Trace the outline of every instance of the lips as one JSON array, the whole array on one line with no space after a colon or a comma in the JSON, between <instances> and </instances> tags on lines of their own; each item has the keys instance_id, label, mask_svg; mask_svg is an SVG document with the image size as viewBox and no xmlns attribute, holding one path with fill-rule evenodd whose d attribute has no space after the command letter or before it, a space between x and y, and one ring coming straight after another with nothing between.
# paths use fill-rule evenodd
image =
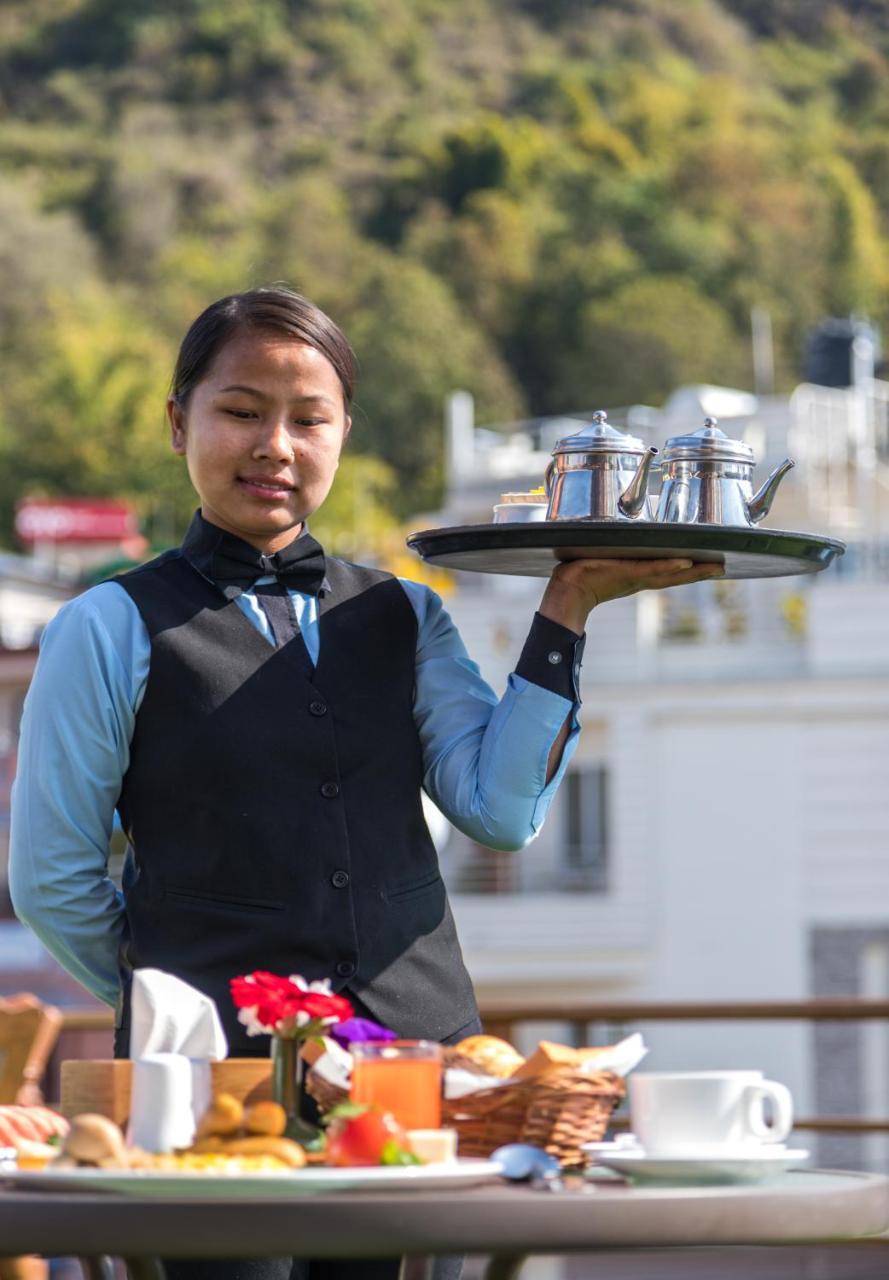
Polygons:
<instances>
[{"instance_id":1,"label":"lips","mask_svg":"<svg viewBox=\"0 0 889 1280\"><path fill-rule=\"evenodd\" d=\"M295 486L288 480L261 476L238 476L238 482L245 490L256 496L277 499L285 498L294 491Z\"/></svg>"}]
</instances>

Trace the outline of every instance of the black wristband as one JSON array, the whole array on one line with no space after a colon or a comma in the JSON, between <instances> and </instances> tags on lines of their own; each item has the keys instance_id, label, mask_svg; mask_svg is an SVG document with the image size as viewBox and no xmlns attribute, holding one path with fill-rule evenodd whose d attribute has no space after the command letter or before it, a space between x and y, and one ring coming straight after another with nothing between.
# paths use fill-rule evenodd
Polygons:
<instances>
[{"instance_id":1,"label":"black wristband","mask_svg":"<svg viewBox=\"0 0 889 1280\"><path fill-rule=\"evenodd\" d=\"M586 638L536 612L515 671L522 678L576 703L580 704L580 668Z\"/></svg>"}]
</instances>

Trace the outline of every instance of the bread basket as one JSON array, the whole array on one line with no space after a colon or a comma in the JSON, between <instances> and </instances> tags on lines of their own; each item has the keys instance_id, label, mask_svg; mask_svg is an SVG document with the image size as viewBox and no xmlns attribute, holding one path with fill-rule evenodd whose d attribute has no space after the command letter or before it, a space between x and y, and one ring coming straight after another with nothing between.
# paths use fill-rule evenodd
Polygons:
<instances>
[{"instance_id":1,"label":"bread basket","mask_svg":"<svg viewBox=\"0 0 889 1280\"><path fill-rule=\"evenodd\" d=\"M625 1094L624 1079L611 1072L582 1072L566 1068L551 1072L543 1078L513 1081L477 1091L443 1103L443 1124L456 1128L459 1136L459 1151L462 1156L488 1156L501 1145L522 1142L542 1148L555 1157L567 1168L586 1164L581 1148L584 1143L602 1140L614 1110Z\"/></svg>"}]
</instances>

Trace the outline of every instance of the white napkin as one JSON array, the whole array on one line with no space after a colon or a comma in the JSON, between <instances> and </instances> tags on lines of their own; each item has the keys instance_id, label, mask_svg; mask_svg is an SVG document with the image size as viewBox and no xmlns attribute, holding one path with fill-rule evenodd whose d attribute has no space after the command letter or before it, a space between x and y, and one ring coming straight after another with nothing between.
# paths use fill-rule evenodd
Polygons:
<instances>
[{"instance_id":1,"label":"white napkin","mask_svg":"<svg viewBox=\"0 0 889 1280\"><path fill-rule=\"evenodd\" d=\"M622 1077L626 1077L642 1060L649 1053L641 1033L634 1033L610 1047L599 1057L589 1060L578 1068L582 1072L593 1072L608 1070Z\"/></svg>"},{"instance_id":2,"label":"white napkin","mask_svg":"<svg viewBox=\"0 0 889 1280\"><path fill-rule=\"evenodd\" d=\"M511 1083L508 1078L496 1077L482 1075L459 1068L447 1068L444 1073L444 1097L448 1100L455 1100L483 1089L500 1087Z\"/></svg>"},{"instance_id":3,"label":"white napkin","mask_svg":"<svg viewBox=\"0 0 889 1280\"><path fill-rule=\"evenodd\" d=\"M330 1083L345 1090L349 1090L353 1059L352 1055L335 1041L328 1037L324 1037L325 1051L312 1064L312 1070Z\"/></svg>"},{"instance_id":4,"label":"white napkin","mask_svg":"<svg viewBox=\"0 0 889 1280\"><path fill-rule=\"evenodd\" d=\"M145 968L133 971L131 1010L130 1057L135 1059L151 1053L176 1053L189 1058L221 1060L227 1056L228 1046L215 1004L209 997L173 975L157 969Z\"/></svg>"},{"instance_id":5,"label":"white napkin","mask_svg":"<svg viewBox=\"0 0 889 1280\"><path fill-rule=\"evenodd\" d=\"M132 1084L130 1114L126 1142L151 1152L169 1152L191 1146L201 1111L195 1108L195 1068L199 1079L205 1070L209 1075L209 1062L188 1059L177 1053L152 1053L134 1059L132 1065Z\"/></svg>"}]
</instances>

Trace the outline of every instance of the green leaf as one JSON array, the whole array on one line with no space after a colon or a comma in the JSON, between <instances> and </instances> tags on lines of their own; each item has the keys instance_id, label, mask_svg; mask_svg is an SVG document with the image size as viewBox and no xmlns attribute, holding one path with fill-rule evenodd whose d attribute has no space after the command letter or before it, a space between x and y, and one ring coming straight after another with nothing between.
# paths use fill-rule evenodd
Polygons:
<instances>
[{"instance_id":1,"label":"green leaf","mask_svg":"<svg viewBox=\"0 0 889 1280\"><path fill-rule=\"evenodd\" d=\"M365 1113L371 1109L369 1105L357 1103L350 1100L346 1100L338 1104L325 1113L321 1123L328 1125L337 1120L346 1120L355 1118Z\"/></svg>"},{"instance_id":2,"label":"green leaf","mask_svg":"<svg viewBox=\"0 0 889 1280\"><path fill-rule=\"evenodd\" d=\"M417 1166L423 1163L415 1154L402 1148L397 1139L393 1137L384 1144L381 1154L380 1163L385 1166Z\"/></svg>"}]
</instances>

